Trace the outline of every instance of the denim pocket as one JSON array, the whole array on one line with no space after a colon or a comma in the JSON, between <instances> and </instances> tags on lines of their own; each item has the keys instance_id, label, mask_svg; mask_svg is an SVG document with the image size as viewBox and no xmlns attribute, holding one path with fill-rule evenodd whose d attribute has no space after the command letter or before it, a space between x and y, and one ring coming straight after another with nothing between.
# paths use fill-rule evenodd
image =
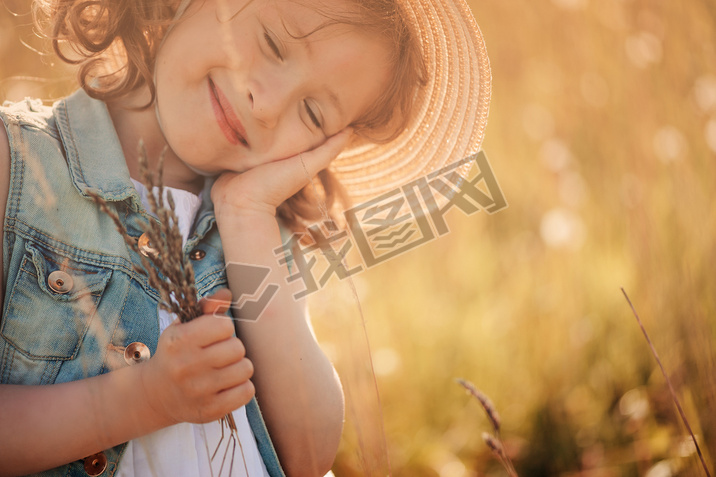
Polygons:
<instances>
[{"instance_id":1,"label":"denim pocket","mask_svg":"<svg viewBox=\"0 0 716 477\"><path fill-rule=\"evenodd\" d=\"M47 360L67 360L75 357L96 311L99 301L112 273L111 269L107 269L47 250L29 241L18 272L10 292L0 334L20 352L29 358Z\"/></svg>"}]
</instances>

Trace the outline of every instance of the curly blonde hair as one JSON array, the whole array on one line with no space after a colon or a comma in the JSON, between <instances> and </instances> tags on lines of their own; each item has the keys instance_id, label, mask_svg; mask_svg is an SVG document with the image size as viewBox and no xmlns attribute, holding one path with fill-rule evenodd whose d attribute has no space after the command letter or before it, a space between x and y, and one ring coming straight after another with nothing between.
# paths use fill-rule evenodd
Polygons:
<instances>
[{"instance_id":1,"label":"curly blonde hair","mask_svg":"<svg viewBox=\"0 0 716 477\"><path fill-rule=\"evenodd\" d=\"M105 101L112 101L146 85L151 93L151 100L145 107L151 107L155 101L154 64L158 48L172 23L181 0L34 0L35 23L51 41L54 52L64 61L78 66L78 82L90 97ZM409 26L405 12L397 0L350 0L356 8L338 12L330 3L319 0L290 0L306 2L326 17L326 23L320 27L341 23L355 25L382 36L393 48L392 57L393 74L387 87L366 113L351 124L360 141L389 142L399 135L406 126L411 115L417 90L426 83L426 69L422 55L419 40ZM280 205L276 214L292 232L304 232L307 226L322 218L320 204L324 203L333 220L349 203L347 196L335 176L327 169L320 172L313 182Z\"/></svg>"}]
</instances>

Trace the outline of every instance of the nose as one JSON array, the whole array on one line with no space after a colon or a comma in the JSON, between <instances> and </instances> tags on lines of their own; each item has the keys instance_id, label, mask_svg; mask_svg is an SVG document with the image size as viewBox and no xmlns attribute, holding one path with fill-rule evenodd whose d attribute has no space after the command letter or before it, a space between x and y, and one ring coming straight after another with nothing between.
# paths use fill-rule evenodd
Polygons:
<instances>
[{"instance_id":1,"label":"nose","mask_svg":"<svg viewBox=\"0 0 716 477\"><path fill-rule=\"evenodd\" d=\"M288 81L273 81L269 84L265 84L261 86L255 86L247 91L250 108L255 119L262 125L267 128L274 128L283 116L289 109L291 104L297 104L297 89L296 85Z\"/></svg>"}]
</instances>

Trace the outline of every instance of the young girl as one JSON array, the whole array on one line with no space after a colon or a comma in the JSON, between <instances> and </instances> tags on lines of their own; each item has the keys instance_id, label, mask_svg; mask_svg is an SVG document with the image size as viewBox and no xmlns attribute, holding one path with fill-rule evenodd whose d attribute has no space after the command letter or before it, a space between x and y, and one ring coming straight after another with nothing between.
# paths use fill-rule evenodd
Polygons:
<instances>
[{"instance_id":1,"label":"young girl","mask_svg":"<svg viewBox=\"0 0 716 477\"><path fill-rule=\"evenodd\" d=\"M3 212L3 312L0 333L0 474L5 475L196 475L271 475L323 475L332 465L342 428L343 398L335 372L315 341L303 304L272 251L281 245L281 229L300 231L340 197L337 178L346 183L347 197L364 200L476 151L482 138L489 96L489 72L479 31L465 3L445 0L122 0L37 0L59 56L79 65L80 90L49 108L32 99L0 108L0 208ZM130 235L142 243L148 192L137 182L140 141L152 165L165 150L164 184L174 192L187 255L192 259L203 315L183 325L157 309L159 295L135 269L140 260L88 195L94 191L116 211ZM258 319L220 319L236 298L253 293L236 263L269 270L264 282L281 285ZM212 456L224 431L218 420L232 412L240 437L227 458Z\"/></svg>"}]
</instances>

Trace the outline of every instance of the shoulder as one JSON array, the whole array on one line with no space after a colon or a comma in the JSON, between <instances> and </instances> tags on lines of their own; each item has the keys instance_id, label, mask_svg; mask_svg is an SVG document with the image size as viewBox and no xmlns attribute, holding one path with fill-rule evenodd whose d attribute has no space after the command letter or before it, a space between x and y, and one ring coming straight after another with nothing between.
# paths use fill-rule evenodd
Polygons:
<instances>
[{"instance_id":1,"label":"shoulder","mask_svg":"<svg viewBox=\"0 0 716 477\"><path fill-rule=\"evenodd\" d=\"M24 123L41 125L47 123L49 118L53 116L53 110L51 106L44 105L40 99L27 98L21 101L14 102L5 101L0 108L0 118L6 123Z\"/></svg>"},{"instance_id":2,"label":"shoulder","mask_svg":"<svg viewBox=\"0 0 716 477\"><path fill-rule=\"evenodd\" d=\"M58 130L54 107L45 105L41 100L28 98L17 102L4 102L0 108L0 177L0 211L4 212L8 192L13 183L12 172L15 168L15 162L24 163L30 158L48 157L55 155L57 151L62 151L60 134Z\"/></svg>"},{"instance_id":3,"label":"shoulder","mask_svg":"<svg viewBox=\"0 0 716 477\"><path fill-rule=\"evenodd\" d=\"M55 141L60 137L56 127L55 112L52 106L44 105L41 100L37 99L26 98L26 99L14 103L6 102L0 106L0 122L4 123L4 133L6 133L6 148L8 143L11 150L15 142L16 136L24 134L20 131L29 131L33 134L37 134L48 137Z\"/></svg>"}]
</instances>

